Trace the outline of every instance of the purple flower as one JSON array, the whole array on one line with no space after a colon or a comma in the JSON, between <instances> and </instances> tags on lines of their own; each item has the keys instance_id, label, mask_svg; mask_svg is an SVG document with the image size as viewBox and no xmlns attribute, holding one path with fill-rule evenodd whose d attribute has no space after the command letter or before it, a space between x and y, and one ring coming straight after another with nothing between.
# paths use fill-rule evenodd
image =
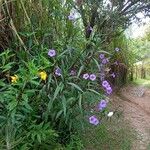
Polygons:
<instances>
[{"instance_id":1,"label":"purple flower","mask_svg":"<svg viewBox=\"0 0 150 150\"><path fill-rule=\"evenodd\" d=\"M116 53L117 52L121 50L117 47L118 48L115 48Z\"/></svg>"},{"instance_id":2,"label":"purple flower","mask_svg":"<svg viewBox=\"0 0 150 150\"><path fill-rule=\"evenodd\" d=\"M90 77L89 77L91 81L97 80L96 79L96 75L95 74L91 74Z\"/></svg>"},{"instance_id":3,"label":"purple flower","mask_svg":"<svg viewBox=\"0 0 150 150\"><path fill-rule=\"evenodd\" d=\"M117 65L118 65L118 61L115 61L114 64Z\"/></svg>"},{"instance_id":4,"label":"purple flower","mask_svg":"<svg viewBox=\"0 0 150 150\"><path fill-rule=\"evenodd\" d=\"M112 73L111 75L114 79L116 77L115 73Z\"/></svg>"},{"instance_id":5,"label":"purple flower","mask_svg":"<svg viewBox=\"0 0 150 150\"><path fill-rule=\"evenodd\" d=\"M104 58L102 61L102 64L105 64L109 62L108 58Z\"/></svg>"},{"instance_id":6,"label":"purple flower","mask_svg":"<svg viewBox=\"0 0 150 150\"><path fill-rule=\"evenodd\" d=\"M90 26L89 27L88 25L87 30L91 32L93 31L93 28Z\"/></svg>"},{"instance_id":7,"label":"purple flower","mask_svg":"<svg viewBox=\"0 0 150 150\"><path fill-rule=\"evenodd\" d=\"M54 57L56 55L56 51L54 49L50 49L48 52L48 54L50 57Z\"/></svg>"},{"instance_id":8,"label":"purple flower","mask_svg":"<svg viewBox=\"0 0 150 150\"><path fill-rule=\"evenodd\" d=\"M104 59L105 57L105 55L104 54L100 54L99 57L100 59Z\"/></svg>"},{"instance_id":9,"label":"purple flower","mask_svg":"<svg viewBox=\"0 0 150 150\"><path fill-rule=\"evenodd\" d=\"M74 19L75 21L75 17L74 12L72 15L71 13L68 17L68 19L73 21Z\"/></svg>"},{"instance_id":10,"label":"purple flower","mask_svg":"<svg viewBox=\"0 0 150 150\"><path fill-rule=\"evenodd\" d=\"M99 111L100 110L104 110L102 109L106 108L107 104L106 100L101 100L98 106Z\"/></svg>"},{"instance_id":11,"label":"purple flower","mask_svg":"<svg viewBox=\"0 0 150 150\"><path fill-rule=\"evenodd\" d=\"M109 83L108 83L105 88L107 89L111 87Z\"/></svg>"},{"instance_id":12,"label":"purple flower","mask_svg":"<svg viewBox=\"0 0 150 150\"><path fill-rule=\"evenodd\" d=\"M109 84L108 81L104 80L102 83L102 86L106 88Z\"/></svg>"},{"instance_id":13,"label":"purple flower","mask_svg":"<svg viewBox=\"0 0 150 150\"><path fill-rule=\"evenodd\" d=\"M85 74L83 74L83 78L87 80L89 78L89 74L87 73Z\"/></svg>"},{"instance_id":14,"label":"purple flower","mask_svg":"<svg viewBox=\"0 0 150 150\"><path fill-rule=\"evenodd\" d=\"M75 76L76 75L76 71L75 70L71 70L70 73L70 75Z\"/></svg>"},{"instance_id":15,"label":"purple flower","mask_svg":"<svg viewBox=\"0 0 150 150\"><path fill-rule=\"evenodd\" d=\"M55 75L60 76L61 76L61 69L60 68L56 68L55 73Z\"/></svg>"},{"instance_id":16,"label":"purple flower","mask_svg":"<svg viewBox=\"0 0 150 150\"><path fill-rule=\"evenodd\" d=\"M94 116L90 116L92 117L89 117L89 122L94 125L98 125L99 124L99 120Z\"/></svg>"},{"instance_id":17,"label":"purple flower","mask_svg":"<svg viewBox=\"0 0 150 150\"><path fill-rule=\"evenodd\" d=\"M106 91L108 95L109 93L109 96L112 92L112 88L111 87L107 87Z\"/></svg>"}]
</instances>

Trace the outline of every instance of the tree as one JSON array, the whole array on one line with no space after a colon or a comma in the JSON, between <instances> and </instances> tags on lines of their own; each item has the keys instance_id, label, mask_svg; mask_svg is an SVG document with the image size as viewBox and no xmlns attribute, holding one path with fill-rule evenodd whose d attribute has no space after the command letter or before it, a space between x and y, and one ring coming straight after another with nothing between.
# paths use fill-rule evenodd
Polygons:
<instances>
[{"instance_id":1,"label":"tree","mask_svg":"<svg viewBox=\"0 0 150 150\"><path fill-rule=\"evenodd\" d=\"M150 2L147 0L112 0L108 1L104 0L89 0L81 1L78 0L76 9L80 12L86 32L85 31L86 38L89 38L91 34L92 33L88 30L86 30L88 26L95 27L96 29L96 34L100 34L101 37L105 43L110 42L113 37L119 35L123 31L132 23L133 19L141 20L135 15L139 13L139 12L143 12L145 16L149 16L150 14ZM119 29L121 29L120 33L116 32ZM81 4L79 6L78 2L79 3Z\"/></svg>"}]
</instances>

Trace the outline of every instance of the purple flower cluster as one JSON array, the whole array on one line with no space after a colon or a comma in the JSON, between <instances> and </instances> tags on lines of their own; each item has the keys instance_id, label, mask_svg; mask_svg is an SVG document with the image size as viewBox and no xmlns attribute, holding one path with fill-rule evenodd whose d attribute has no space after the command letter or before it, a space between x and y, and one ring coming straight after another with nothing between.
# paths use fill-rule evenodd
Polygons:
<instances>
[{"instance_id":1,"label":"purple flower cluster","mask_svg":"<svg viewBox=\"0 0 150 150\"><path fill-rule=\"evenodd\" d=\"M96 75L94 74L90 74L86 73L84 74L83 75L83 79L87 80L90 79L91 81L95 81L96 79Z\"/></svg>"},{"instance_id":2,"label":"purple flower cluster","mask_svg":"<svg viewBox=\"0 0 150 150\"><path fill-rule=\"evenodd\" d=\"M105 89L107 94L110 95L112 93L112 89L109 83L107 82L109 81L104 80L103 82L102 80L102 85L104 89Z\"/></svg>"},{"instance_id":3,"label":"purple flower cluster","mask_svg":"<svg viewBox=\"0 0 150 150\"><path fill-rule=\"evenodd\" d=\"M48 52L48 56L51 57L55 57L56 55L56 51L54 49L50 49ZM61 76L61 72L62 72L60 68L58 66L55 70L55 75L60 76Z\"/></svg>"},{"instance_id":4,"label":"purple flower cluster","mask_svg":"<svg viewBox=\"0 0 150 150\"><path fill-rule=\"evenodd\" d=\"M106 64L110 61L109 60L107 57L106 59L104 54L100 54L99 57L102 63L102 64Z\"/></svg>"},{"instance_id":5,"label":"purple flower cluster","mask_svg":"<svg viewBox=\"0 0 150 150\"><path fill-rule=\"evenodd\" d=\"M101 100L98 105L98 111L101 111L107 107L107 101L105 100ZM89 123L94 124L92 125L97 125L101 122L97 119L97 117L93 115L94 116L89 117Z\"/></svg>"},{"instance_id":6,"label":"purple flower cluster","mask_svg":"<svg viewBox=\"0 0 150 150\"><path fill-rule=\"evenodd\" d=\"M106 92L108 95L112 93L112 89L109 83L107 83L109 82L103 79L105 79L105 75L101 69L102 73L101 75L102 79L102 86L106 91ZM87 73L86 73L82 75L83 79L88 80L95 81L97 77L96 74L92 73L91 74ZM107 64L109 61L109 59L104 56L106 55L102 53L99 55L100 61L101 59L101 63L100 65L105 68L105 65L103 64ZM98 125L100 122L100 120L95 116L93 115L89 117L89 123L94 125ZM98 104L98 111L101 111L107 107L107 101L105 100L101 100ZM61 68L57 67L56 67L54 71L54 73L56 76L60 76L62 75L62 71ZM56 51L53 49L49 49L48 54L49 57L55 57L56 55ZM75 69L73 69L70 71L70 75L72 76L75 76L77 73ZM74 14L70 14L68 17L69 20L75 20L75 16ZM115 77L115 73L112 73L111 75L114 79ZM92 32L93 29L89 26L88 29L89 30ZM119 48L118 52L120 50Z\"/></svg>"}]
</instances>

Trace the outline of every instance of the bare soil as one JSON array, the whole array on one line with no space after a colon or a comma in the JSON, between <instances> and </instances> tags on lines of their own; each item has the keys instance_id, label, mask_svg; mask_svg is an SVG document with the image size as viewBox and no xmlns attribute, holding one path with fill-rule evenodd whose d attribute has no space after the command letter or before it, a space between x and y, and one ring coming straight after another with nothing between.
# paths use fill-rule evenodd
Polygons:
<instances>
[{"instance_id":1,"label":"bare soil","mask_svg":"<svg viewBox=\"0 0 150 150\"><path fill-rule=\"evenodd\" d=\"M122 109L124 116L125 119L129 121L131 125L135 130L137 134L136 140L134 141L133 145L132 150L150 150L150 89L146 88L142 86L134 86L130 85L122 89L118 94L120 96L113 96L113 99L118 106L120 105ZM115 99L119 99L119 103L117 100Z\"/></svg>"}]
</instances>

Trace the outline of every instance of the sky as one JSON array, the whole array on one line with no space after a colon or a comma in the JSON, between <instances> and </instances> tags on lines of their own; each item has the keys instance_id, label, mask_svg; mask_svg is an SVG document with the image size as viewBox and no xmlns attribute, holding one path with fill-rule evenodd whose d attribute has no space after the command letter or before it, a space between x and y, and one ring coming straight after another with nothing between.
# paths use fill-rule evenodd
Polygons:
<instances>
[{"instance_id":1,"label":"sky","mask_svg":"<svg viewBox=\"0 0 150 150\"><path fill-rule=\"evenodd\" d=\"M145 35L147 27L150 26L150 19L148 16L146 19L142 13L139 13L137 16L142 19L142 24L140 26L135 22L128 28L126 32L127 32L127 35L131 38L136 38L143 37Z\"/></svg>"}]
</instances>

